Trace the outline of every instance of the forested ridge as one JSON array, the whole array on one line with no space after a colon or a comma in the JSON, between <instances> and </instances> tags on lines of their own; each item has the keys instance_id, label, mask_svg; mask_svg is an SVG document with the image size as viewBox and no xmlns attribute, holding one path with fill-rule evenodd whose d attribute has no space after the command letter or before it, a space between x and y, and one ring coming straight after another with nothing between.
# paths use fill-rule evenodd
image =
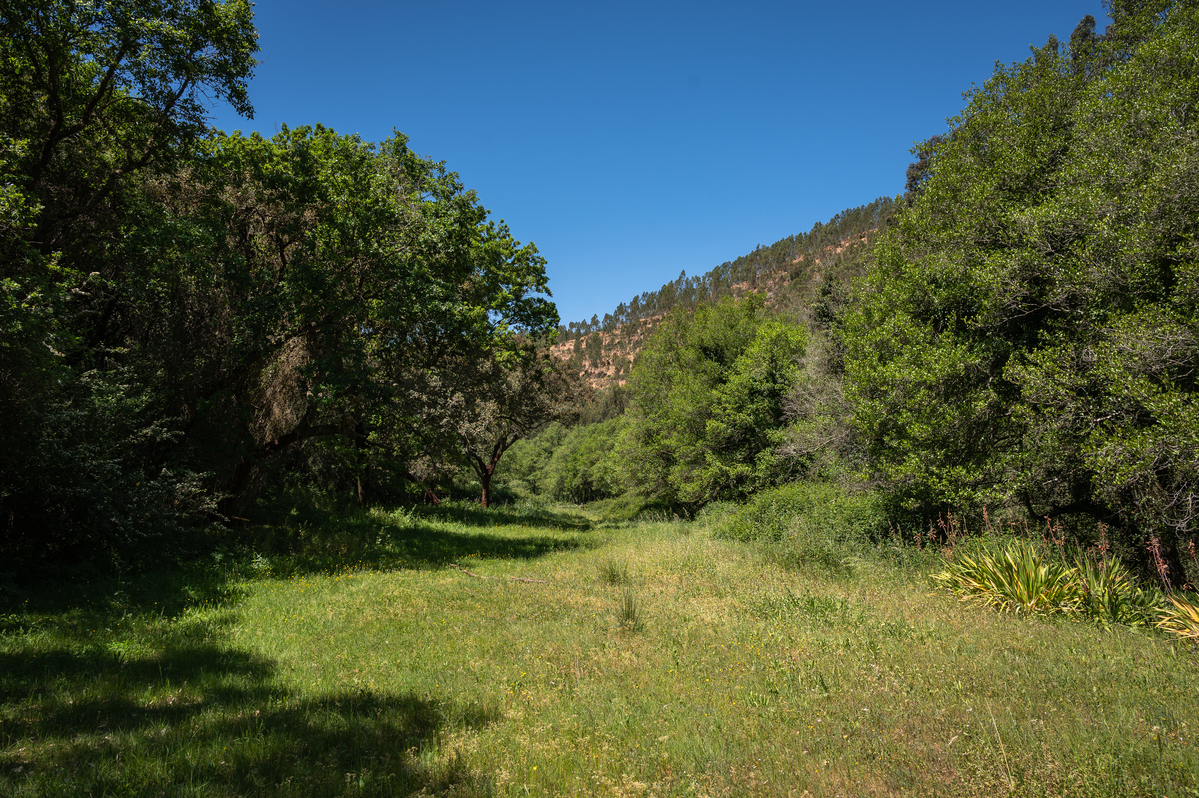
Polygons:
<instances>
[{"instance_id":1,"label":"forested ridge","mask_svg":"<svg viewBox=\"0 0 1199 798\"><path fill-rule=\"evenodd\" d=\"M753 252L720 265L699 276L688 277L685 271L675 280L654 291L645 291L603 316L559 326L554 352L595 389L623 385L642 346L663 318L678 306L685 311L729 297L739 298L751 293L763 293L772 306L809 310L824 319L831 318L831 306L845 296L850 284L864 274L870 236L884 226L897 207L895 200L883 196L866 205L842 211L825 223L818 222L806 233L789 236L769 246L758 246Z\"/></svg>"},{"instance_id":2,"label":"forested ridge","mask_svg":"<svg viewBox=\"0 0 1199 798\"><path fill-rule=\"evenodd\" d=\"M1102 539L1163 584L1195 584L1195 495L1199 458L1194 398L1196 350L1196 5L1190 2L1112 3L1106 31L1087 16L1066 44L1052 38L1023 62L999 67L945 131L916 146L903 195L877 199L743 257L635 296L602 318L559 324L538 250L519 241L444 164L412 152L403 133L375 144L322 127L281 128L275 136L228 134L207 127L205 97L221 98L249 117L257 41L250 4L234 0L131 0L93 5L51 1L0 4L3 63L0 132L3 271L0 340L3 553L14 564L97 556L125 565L167 551L185 557L316 494L356 504L438 502L445 496L615 501L624 513L655 507L689 517L713 502L744 501L798 484L841 492L876 531L926 525L950 514L998 514L1013 524L1054 520L1082 546Z\"/></svg>"}]
</instances>

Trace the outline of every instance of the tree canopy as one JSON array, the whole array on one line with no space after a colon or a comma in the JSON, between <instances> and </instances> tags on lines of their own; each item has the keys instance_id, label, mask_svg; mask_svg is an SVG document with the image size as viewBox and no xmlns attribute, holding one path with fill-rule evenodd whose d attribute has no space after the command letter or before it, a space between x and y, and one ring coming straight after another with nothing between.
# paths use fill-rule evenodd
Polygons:
<instances>
[{"instance_id":1,"label":"tree canopy","mask_svg":"<svg viewBox=\"0 0 1199 798\"><path fill-rule=\"evenodd\" d=\"M713 305L702 305L692 315L675 310L656 330L633 369L630 384L632 398L626 451L633 482L654 498L671 503L697 505L713 499L743 496L778 479L776 447L783 441L784 401L799 371L798 358L802 356L807 341L802 327L773 319L762 295L751 295L736 303L731 297Z\"/></svg>"},{"instance_id":2,"label":"tree canopy","mask_svg":"<svg viewBox=\"0 0 1199 798\"><path fill-rule=\"evenodd\" d=\"M875 466L899 504L922 513L1018 501L1034 516L1076 513L1121 526L1135 538L1162 538L1180 544L1196 530L1194 500L1199 471L1196 406L1199 276L1199 126L1199 8L1191 2L1111 3L1112 24L1101 38L1085 18L1066 49L1053 39L1022 63L997 68L991 80L968 95L969 105L951 121L951 131L917 149L927 160L910 205L880 242L858 305L845 316L846 374L854 421L867 439Z\"/></svg>"},{"instance_id":3,"label":"tree canopy","mask_svg":"<svg viewBox=\"0 0 1199 798\"><path fill-rule=\"evenodd\" d=\"M238 0L136 0L88 4L0 2L0 253L0 409L8 422L0 432L0 514L7 529L5 553L29 557L103 549L124 557L145 550L144 538L185 524L243 515L273 467L300 467L316 458L364 494L364 479L411 474L411 465L438 443L427 415L444 403L426 391L432 373L481 358L503 362L520 351L519 338L550 334L559 320L548 295L544 261L532 244L521 245L441 163L414 154L401 133L377 145L321 127L283 128L274 137L228 135L207 129L204 102L219 97L249 115L247 87L257 43L249 4Z\"/></svg>"}]
</instances>

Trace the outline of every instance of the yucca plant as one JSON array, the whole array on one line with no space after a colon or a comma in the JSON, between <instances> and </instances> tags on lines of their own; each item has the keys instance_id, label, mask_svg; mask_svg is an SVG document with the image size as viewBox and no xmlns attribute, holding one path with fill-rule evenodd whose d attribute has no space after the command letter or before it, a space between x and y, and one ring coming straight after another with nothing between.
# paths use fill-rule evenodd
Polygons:
<instances>
[{"instance_id":1,"label":"yucca plant","mask_svg":"<svg viewBox=\"0 0 1199 798\"><path fill-rule=\"evenodd\" d=\"M967 601L978 601L1003 611L1022 612L1036 614L1073 613L1079 609L1081 593L1075 569L1048 557L1034 545L1024 541L1011 541L1005 545L986 547L976 552L958 551L953 560L947 560L944 570L934 575L935 580L947 586Z\"/></svg>"},{"instance_id":2,"label":"yucca plant","mask_svg":"<svg viewBox=\"0 0 1199 798\"><path fill-rule=\"evenodd\" d=\"M1142 589L1119 559L1113 557L1100 562L1084 555L1075 558L1075 569L1081 591L1079 608L1083 613L1104 625L1121 624L1136 627L1146 625L1161 611L1160 594Z\"/></svg>"},{"instance_id":3,"label":"yucca plant","mask_svg":"<svg viewBox=\"0 0 1199 798\"><path fill-rule=\"evenodd\" d=\"M1170 606L1163 607L1160 611L1160 616L1156 626L1161 629L1184 640L1199 644L1199 606L1190 601L1181 599L1175 596L1170 596L1166 598Z\"/></svg>"}]
</instances>

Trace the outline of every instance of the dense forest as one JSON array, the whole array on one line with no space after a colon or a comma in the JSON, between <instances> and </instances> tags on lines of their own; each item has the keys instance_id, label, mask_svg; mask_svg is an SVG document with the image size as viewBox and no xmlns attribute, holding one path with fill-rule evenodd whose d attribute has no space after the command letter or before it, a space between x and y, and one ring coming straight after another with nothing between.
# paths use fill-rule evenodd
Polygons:
<instances>
[{"instance_id":1,"label":"dense forest","mask_svg":"<svg viewBox=\"0 0 1199 798\"><path fill-rule=\"evenodd\" d=\"M448 494L473 494L486 505L520 496L578 502L606 500L628 514L651 507L690 517L712 502L742 502L801 481L853 496L876 531L923 527L949 514L992 515L1023 525L1049 518L1081 544L1110 540L1125 559L1168 586L1199 582L1195 550L1199 449L1195 370L1199 363L1199 10L1193 2L1112 2L1106 31L1085 17L1066 44L1051 38L1024 62L999 67L945 131L918 145L902 196L877 199L738 259L640 294L600 318L560 325L537 249L520 243L442 163L414 154L401 134L375 144L322 127L283 128L271 139L210 130L204 103L215 97L252 116L247 87L258 45L248 1L140 0L94 4L0 2L0 484L1 553L12 568L94 557L124 566L162 555L188 557L308 494L330 495L356 504L434 502Z\"/></svg>"},{"instance_id":2,"label":"dense forest","mask_svg":"<svg viewBox=\"0 0 1199 798\"><path fill-rule=\"evenodd\" d=\"M401 134L375 145L319 126L280 130L274 137L228 135L207 127L205 102L215 97L252 116L246 89L258 44L249 2L168 1L91 4L52 2L0 4L0 258L0 486L1 552L10 565L102 555L123 564L166 550L184 554L248 515L262 497L297 483L358 496L404 498L406 484L427 487L444 471L472 463L484 480L509 442L558 412L571 388L533 341L556 329L557 313L546 297L544 261L533 247L519 243L442 164L414 154Z\"/></svg>"}]
</instances>

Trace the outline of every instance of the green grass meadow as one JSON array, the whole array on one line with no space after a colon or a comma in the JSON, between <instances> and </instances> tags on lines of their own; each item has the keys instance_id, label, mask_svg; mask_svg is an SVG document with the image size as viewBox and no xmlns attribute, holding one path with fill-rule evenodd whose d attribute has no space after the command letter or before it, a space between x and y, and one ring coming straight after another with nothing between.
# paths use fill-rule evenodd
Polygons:
<instances>
[{"instance_id":1,"label":"green grass meadow","mask_svg":"<svg viewBox=\"0 0 1199 798\"><path fill-rule=\"evenodd\" d=\"M451 508L363 514L336 524L248 531L260 554L229 558L187 571L113 582L78 573L33 595L10 589L0 625L0 794L20 796L628 795L637 796L881 796L886 795L1199 796L1199 653L1154 632L1006 615L961 602L929 581L936 556L910 548L846 544L837 560L794 556L787 543L743 543L714 537L716 518L608 523L577 510Z\"/></svg>"}]
</instances>

